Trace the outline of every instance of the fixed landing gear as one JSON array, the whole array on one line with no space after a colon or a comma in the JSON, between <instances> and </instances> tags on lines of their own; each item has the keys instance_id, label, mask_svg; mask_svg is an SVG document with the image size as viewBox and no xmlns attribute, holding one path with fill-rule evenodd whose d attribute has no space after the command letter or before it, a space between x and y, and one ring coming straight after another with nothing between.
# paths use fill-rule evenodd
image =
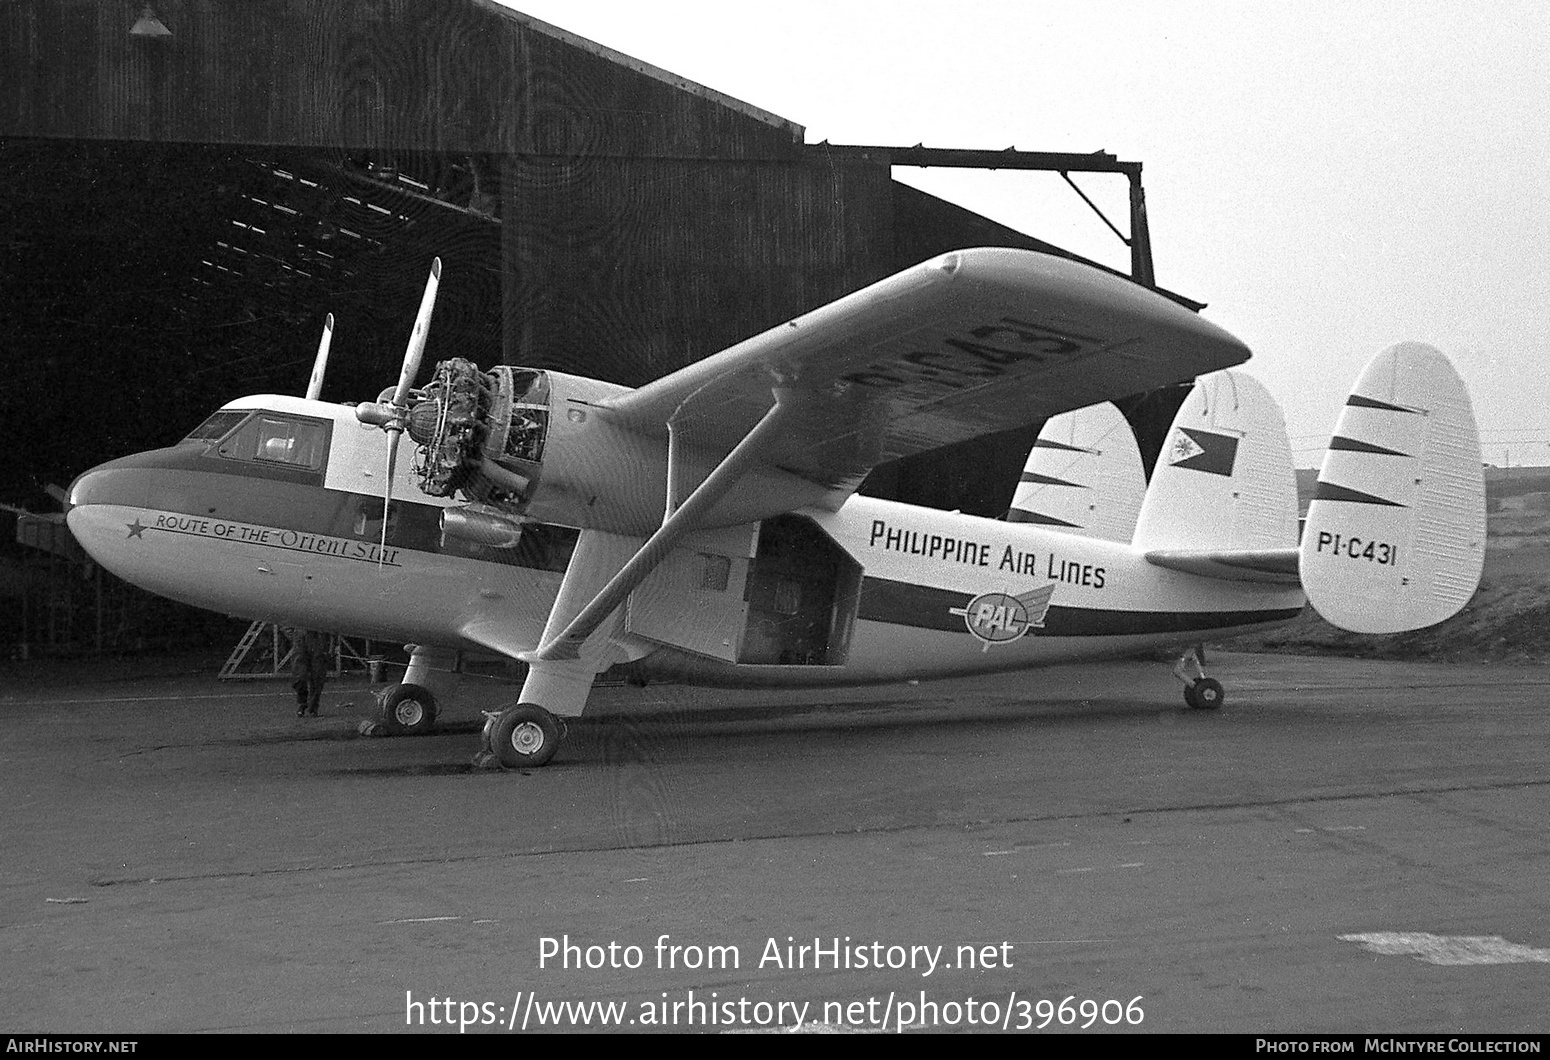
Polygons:
<instances>
[{"instance_id":1,"label":"fixed landing gear","mask_svg":"<svg viewBox=\"0 0 1550 1060\"><path fill-rule=\"evenodd\" d=\"M1173 668L1173 674L1184 683L1184 701L1194 710L1215 710L1221 707L1225 698L1225 692L1220 682L1206 676L1203 666L1204 654L1203 645L1195 645L1185 651Z\"/></svg>"},{"instance_id":2,"label":"fixed landing gear","mask_svg":"<svg viewBox=\"0 0 1550 1060\"><path fill-rule=\"evenodd\" d=\"M492 765L492 759L504 767L514 769L540 767L551 759L566 733L564 722L543 708L532 704L520 704L497 712L486 712L486 722L482 736L483 746L475 758L476 766Z\"/></svg>"},{"instance_id":3,"label":"fixed landing gear","mask_svg":"<svg viewBox=\"0 0 1550 1060\"><path fill-rule=\"evenodd\" d=\"M1209 710L1220 709L1225 697L1223 686L1213 678L1200 678L1192 685L1185 687L1185 702L1194 709Z\"/></svg>"},{"instance_id":4,"label":"fixed landing gear","mask_svg":"<svg viewBox=\"0 0 1550 1060\"><path fill-rule=\"evenodd\" d=\"M432 731L438 712L436 700L433 694L424 687L413 684L399 684L388 689L381 700L380 719L383 729L387 734L396 736L411 735L423 735Z\"/></svg>"},{"instance_id":5,"label":"fixed landing gear","mask_svg":"<svg viewBox=\"0 0 1550 1060\"><path fill-rule=\"evenodd\" d=\"M408 643L405 648L411 656L402 681L379 692L379 707L376 720L362 723L362 735L424 735L433 732L441 704L455 701L459 681L459 659L457 651Z\"/></svg>"}]
</instances>

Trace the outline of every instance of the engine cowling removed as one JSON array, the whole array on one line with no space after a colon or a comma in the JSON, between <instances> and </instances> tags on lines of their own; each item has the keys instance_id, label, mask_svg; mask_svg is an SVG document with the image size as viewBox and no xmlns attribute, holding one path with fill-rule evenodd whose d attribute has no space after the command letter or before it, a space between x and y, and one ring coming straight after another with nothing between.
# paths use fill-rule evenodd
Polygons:
<instances>
[{"instance_id":1,"label":"engine cowling removed","mask_svg":"<svg viewBox=\"0 0 1550 1060\"><path fill-rule=\"evenodd\" d=\"M500 365L485 373L469 360L457 358L441 362L431 382L420 392L408 415L407 432L418 445L415 467L423 493L445 498L461 492L465 497L515 514L523 511L538 487L550 416L550 386L546 372Z\"/></svg>"}]
</instances>

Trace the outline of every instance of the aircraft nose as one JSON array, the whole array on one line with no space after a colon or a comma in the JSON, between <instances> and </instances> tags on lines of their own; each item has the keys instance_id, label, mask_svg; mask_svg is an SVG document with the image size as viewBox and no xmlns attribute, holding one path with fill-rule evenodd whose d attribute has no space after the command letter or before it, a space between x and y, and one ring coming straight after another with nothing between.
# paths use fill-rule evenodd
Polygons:
<instances>
[{"instance_id":1,"label":"aircraft nose","mask_svg":"<svg viewBox=\"0 0 1550 1060\"><path fill-rule=\"evenodd\" d=\"M148 479L147 470L136 457L125 457L99 465L77 476L70 486L65 502L67 512L83 506L98 505L117 505L129 507L146 507L148 500Z\"/></svg>"}]
</instances>

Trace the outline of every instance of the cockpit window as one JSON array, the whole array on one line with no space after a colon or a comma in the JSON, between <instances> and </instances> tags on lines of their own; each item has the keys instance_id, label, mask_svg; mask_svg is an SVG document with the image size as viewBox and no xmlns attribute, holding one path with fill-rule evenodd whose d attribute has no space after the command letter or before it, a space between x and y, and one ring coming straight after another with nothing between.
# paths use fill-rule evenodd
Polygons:
<instances>
[{"instance_id":1,"label":"cockpit window","mask_svg":"<svg viewBox=\"0 0 1550 1060\"><path fill-rule=\"evenodd\" d=\"M250 414L248 410L222 410L214 413L185 437L184 441L215 441L222 437Z\"/></svg>"},{"instance_id":2,"label":"cockpit window","mask_svg":"<svg viewBox=\"0 0 1550 1060\"><path fill-rule=\"evenodd\" d=\"M323 422L268 413L260 413L219 447L219 455L229 458L284 465L304 469L318 469L322 467L326 438L326 430Z\"/></svg>"}]
</instances>

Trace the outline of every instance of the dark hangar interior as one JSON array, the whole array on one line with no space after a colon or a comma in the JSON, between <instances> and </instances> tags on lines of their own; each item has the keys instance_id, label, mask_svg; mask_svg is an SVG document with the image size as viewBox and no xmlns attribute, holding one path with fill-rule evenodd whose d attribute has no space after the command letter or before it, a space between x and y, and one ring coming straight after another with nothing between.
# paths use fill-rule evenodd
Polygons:
<instances>
[{"instance_id":1,"label":"dark hangar interior","mask_svg":"<svg viewBox=\"0 0 1550 1060\"><path fill-rule=\"evenodd\" d=\"M5 421L26 444L0 467L0 500L22 539L44 543L18 512L52 505L45 490L110 457L173 443L222 403L245 393L302 393L326 313L337 320L325 400L366 400L394 381L430 261L440 255L445 278L425 357L548 367L637 386L940 252L974 245L1006 245L1076 256L892 179L896 164L1113 174L1130 179L1132 279L1154 287L1138 165L1111 156L808 144L799 125L487 0L15 0L0 7L1 332L8 375ZM878 468L864 493L992 516L1002 514L1039 424ZM1123 401L1150 464L1184 391L1173 387ZM34 587L9 539L0 586L35 610ZM55 648L80 647L78 635L49 633Z\"/></svg>"}]
</instances>

